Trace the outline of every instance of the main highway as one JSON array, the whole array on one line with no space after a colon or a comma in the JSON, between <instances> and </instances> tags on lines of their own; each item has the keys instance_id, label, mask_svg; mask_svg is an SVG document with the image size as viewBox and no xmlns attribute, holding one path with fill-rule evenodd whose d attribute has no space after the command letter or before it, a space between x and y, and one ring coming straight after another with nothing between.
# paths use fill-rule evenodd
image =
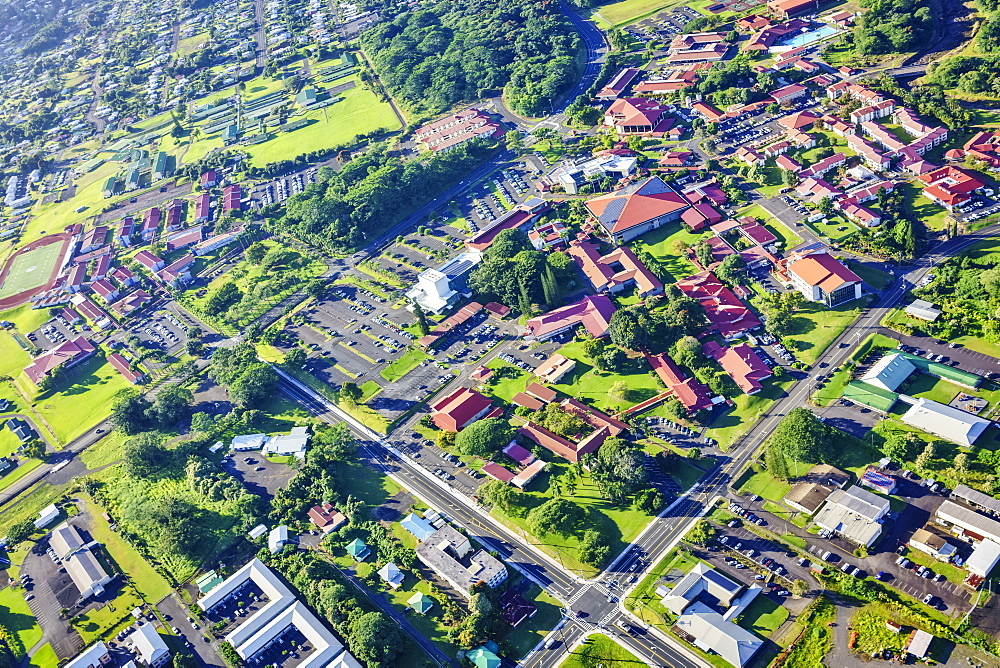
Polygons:
<instances>
[{"instance_id":1,"label":"main highway","mask_svg":"<svg viewBox=\"0 0 1000 668\"><path fill-rule=\"evenodd\" d=\"M622 582L634 572L640 579L670 551L757 455L761 446L788 410L806 405L813 382L808 376L797 383L789 393L774 403L769 413L752 426L705 478L657 517L596 579L586 580L531 544L529 538L502 524L474 501L456 491L389 445L379 434L372 432L307 387L282 373L282 391L326 422L346 422L358 440L363 458L459 525L488 548L496 550L509 565L540 585L564 604L564 616L553 633L553 648L536 647L519 664L529 668L555 666L589 634L598 631L615 635L617 640L650 665L692 668L708 665L682 644L653 627L648 627L623 608L622 601L628 592L610 584L614 580ZM817 362L836 367L843 363L866 335L874 330L890 309L898 305L906 292L916 285L939 263L976 243L1000 232L1000 223L944 242L899 273L893 283L832 343ZM623 622L645 629L644 633L629 635L620 631Z\"/></svg>"}]
</instances>

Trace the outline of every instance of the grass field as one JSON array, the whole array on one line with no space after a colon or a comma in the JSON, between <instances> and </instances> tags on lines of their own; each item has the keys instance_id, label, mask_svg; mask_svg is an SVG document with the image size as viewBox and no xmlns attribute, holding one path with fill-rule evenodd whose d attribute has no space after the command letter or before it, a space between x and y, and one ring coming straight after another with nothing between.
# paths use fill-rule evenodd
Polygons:
<instances>
[{"instance_id":1,"label":"grass field","mask_svg":"<svg viewBox=\"0 0 1000 668\"><path fill-rule=\"evenodd\" d=\"M126 574L140 595L151 604L159 601L170 593L171 587L163 577L128 543L116 532L111 529L108 523L101 515L106 510L91 499L88 503L91 514L89 528L94 538L103 545L107 554L119 571Z\"/></svg>"},{"instance_id":2,"label":"grass field","mask_svg":"<svg viewBox=\"0 0 1000 668\"><path fill-rule=\"evenodd\" d=\"M679 5L679 0L623 0L619 2L598 8L594 15L595 19L603 19L606 24L617 25L623 25L667 7Z\"/></svg>"},{"instance_id":3,"label":"grass field","mask_svg":"<svg viewBox=\"0 0 1000 668\"><path fill-rule=\"evenodd\" d=\"M387 365L380 371L380 375L385 379L391 382L397 381L415 368L423 361L427 359L427 355L419 349L414 348L407 351L397 360Z\"/></svg>"},{"instance_id":4,"label":"grass field","mask_svg":"<svg viewBox=\"0 0 1000 668\"><path fill-rule=\"evenodd\" d=\"M62 443L68 443L84 433L109 415L113 396L121 390L132 386L125 378L101 357L95 357L69 370L56 385L54 389L39 396L33 405L33 409L53 430L56 437Z\"/></svg>"},{"instance_id":5,"label":"grass field","mask_svg":"<svg viewBox=\"0 0 1000 668\"><path fill-rule=\"evenodd\" d=\"M47 643L39 648L31 658L29 665L30 668L53 668L58 665L58 658L51 644Z\"/></svg>"},{"instance_id":6,"label":"grass field","mask_svg":"<svg viewBox=\"0 0 1000 668\"><path fill-rule=\"evenodd\" d=\"M51 243L19 255L12 261L9 272L0 288L0 300L25 291L37 288L48 282L57 263L65 243Z\"/></svg>"},{"instance_id":7,"label":"grass field","mask_svg":"<svg viewBox=\"0 0 1000 668\"><path fill-rule=\"evenodd\" d=\"M793 315L791 320L790 333L782 337L786 347L795 352L799 360L810 365L814 363L826 349L859 315L859 309L863 302L855 301L831 309L817 303L808 303Z\"/></svg>"},{"instance_id":8,"label":"grass field","mask_svg":"<svg viewBox=\"0 0 1000 668\"><path fill-rule=\"evenodd\" d=\"M23 599L24 593L22 589L6 588L0 591L0 624L17 637L22 647L17 649L16 654L20 656L22 651L26 651L34 646L42 637L42 630L27 604Z\"/></svg>"},{"instance_id":9,"label":"grass field","mask_svg":"<svg viewBox=\"0 0 1000 668\"><path fill-rule=\"evenodd\" d=\"M763 596L758 596L750 605L737 621L738 625L748 630L768 638L789 616L788 610L776 602Z\"/></svg>"},{"instance_id":10,"label":"grass field","mask_svg":"<svg viewBox=\"0 0 1000 668\"><path fill-rule=\"evenodd\" d=\"M327 107L306 112L303 116L295 116L291 120L309 119L315 122L292 132L281 132L279 127L276 137L268 141L242 148L258 166L274 162L293 159L301 153L348 144L356 135L369 133L381 129L400 130L398 120L389 105L380 101L371 90L361 87L360 82L357 87L335 94L342 99ZM330 85L338 85L346 80L338 80ZM191 162L190 156L185 156L185 162Z\"/></svg>"},{"instance_id":11,"label":"grass field","mask_svg":"<svg viewBox=\"0 0 1000 668\"><path fill-rule=\"evenodd\" d=\"M847 263L848 268L862 278L866 284L877 290L882 290L890 284L893 278L892 274L872 266L852 260L848 260Z\"/></svg>"},{"instance_id":12,"label":"grass field","mask_svg":"<svg viewBox=\"0 0 1000 668\"><path fill-rule=\"evenodd\" d=\"M0 331L0 375L13 377L20 373L22 369L30 363L31 359L27 352L23 350L13 338L9 332L5 331ZM15 397L6 397L12 400ZM0 393L0 397L4 396Z\"/></svg>"},{"instance_id":13,"label":"grass field","mask_svg":"<svg viewBox=\"0 0 1000 668\"><path fill-rule=\"evenodd\" d=\"M603 668L633 666L646 666L646 663L608 637L600 634L593 634L587 637L588 642L579 646L560 664L560 668Z\"/></svg>"},{"instance_id":14,"label":"grass field","mask_svg":"<svg viewBox=\"0 0 1000 668\"><path fill-rule=\"evenodd\" d=\"M691 246L695 246L703 236L690 232L678 222L669 224L659 229L642 236L640 240L647 250L664 265L675 281L682 279L696 272L696 268L683 252L679 252L674 248L678 241Z\"/></svg>"},{"instance_id":15,"label":"grass field","mask_svg":"<svg viewBox=\"0 0 1000 668\"><path fill-rule=\"evenodd\" d=\"M753 395L741 394L733 399L734 406L731 410L715 420L705 434L718 441L719 447L725 450L743 435L778 398L784 396L795 380L786 377L779 382L769 381L761 392Z\"/></svg>"}]
</instances>

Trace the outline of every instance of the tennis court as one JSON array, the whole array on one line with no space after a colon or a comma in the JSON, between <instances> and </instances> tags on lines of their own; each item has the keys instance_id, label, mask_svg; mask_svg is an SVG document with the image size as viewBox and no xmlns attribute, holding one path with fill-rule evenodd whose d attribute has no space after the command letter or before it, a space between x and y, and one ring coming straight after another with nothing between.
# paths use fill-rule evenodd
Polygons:
<instances>
[{"instance_id":1,"label":"tennis court","mask_svg":"<svg viewBox=\"0 0 1000 668\"><path fill-rule=\"evenodd\" d=\"M35 289L48 283L59 260L64 243L56 242L16 255L10 265L3 283L0 287L0 300L31 290Z\"/></svg>"}]
</instances>

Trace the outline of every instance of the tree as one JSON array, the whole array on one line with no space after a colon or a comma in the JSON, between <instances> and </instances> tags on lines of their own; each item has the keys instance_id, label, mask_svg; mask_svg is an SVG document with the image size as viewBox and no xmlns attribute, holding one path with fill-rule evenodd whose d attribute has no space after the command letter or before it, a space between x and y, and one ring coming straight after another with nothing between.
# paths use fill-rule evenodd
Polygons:
<instances>
[{"instance_id":1,"label":"tree","mask_svg":"<svg viewBox=\"0 0 1000 668\"><path fill-rule=\"evenodd\" d=\"M820 201L818 205L818 209L823 215L828 216L832 215L833 211L833 204L831 198L824 196Z\"/></svg>"},{"instance_id":2,"label":"tree","mask_svg":"<svg viewBox=\"0 0 1000 668\"><path fill-rule=\"evenodd\" d=\"M15 546L30 537L35 530L32 520L28 519L17 523L10 527L7 533L7 543L11 546Z\"/></svg>"},{"instance_id":3,"label":"tree","mask_svg":"<svg viewBox=\"0 0 1000 668\"><path fill-rule=\"evenodd\" d=\"M419 303L415 301L412 302L413 312L416 318L416 323L419 331L422 336L427 336L430 332L430 327L427 320L426 315Z\"/></svg>"},{"instance_id":4,"label":"tree","mask_svg":"<svg viewBox=\"0 0 1000 668\"><path fill-rule=\"evenodd\" d=\"M522 498L522 494L508 483L498 480L489 480L479 488L478 493L484 504L498 507L505 511L509 511L520 504Z\"/></svg>"},{"instance_id":5,"label":"tree","mask_svg":"<svg viewBox=\"0 0 1000 668\"><path fill-rule=\"evenodd\" d=\"M800 597L806 594L809 590L809 585L804 580L797 579L792 582L790 590L794 597Z\"/></svg>"},{"instance_id":6,"label":"tree","mask_svg":"<svg viewBox=\"0 0 1000 668\"><path fill-rule=\"evenodd\" d=\"M204 313L209 316L218 316L242 299L244 294L238 287L235 282L229 281L223 285L206 300L203 307Z\"/></svg>"},{"instance_id":7,"label":"tree","mask_svg":"<svg viewBox=\"0 0 1000 668\"><path fill-rule=\"evenodd\" d=\"M126 435L133 435L145 430L148 424L147 412L152 405L136 389L128 388L117 393L113 400L110 422L119 430Z\"/></svg>"},{"instance_id":8,"label":"tree","mask_svg":"<svg viewBox=\"0 0 1000 668\"><path fill-rule=\"evenodd\" d=\"M195 432L206 432L211 429L214 423L212 416L203 412L196 412L191 417L191 430Z\"/></svg>"},{"instance_id":9,"label":"tree","mask_svg":"<svg viewBox=\"0 0 1000 668\"><path fill-rule=\"evenodd\" d=\"M390 621L381 612L370 612L358 616L351 625L348 640L350 650L354 657L371 666L392 665L395 658L403 645L398 626Z\"/></svg>"},{"instance_id":10,"label":"tree","mask_svg":"<svg viewBox=\"0 0 1000 668\"><path fill-rule=\"evenodd\" d=\"M164 468L170 457L170 453L163 448L161 444L163 439L159 434L148 432L138 435L126 441L123 450L121 468L125 474L134 478L147 478L160 471Z\"/></svg>"},{"instance_id":11,"label":"tree","mask_svg":"<svg viewBox=\"0 0 1000 668\"><path fill-rule=\"evenodd\" d=\"M614 399L621 400L625 400L629 394L629 391L627 385L624 381L620 380L613 383L608 390L608 396Z\"/></svg>"},{"instance_id":12,"label":"tree","mask_svg":"<svg viewBox=\"0 0 1000 668\"><path fill-rule=\"evenodd\" d=\"M936 445L934 441L928 442L924 449L915 461L916 467L919 469L927 469L930 462L936 455L937 451Z\"/></svg>"},{"instance_id":13,"label":"tree","mask_svg":"<svg viewBox=\"0 0 1000 668\"><path fill-rule=\"evenodd\" d=\"M543 535L549 533L556 533L564 535L570 532L577 519L578 507L570 501L560 498L551 498L527 513L526 521L527 525L532 532L537 535Z\"/></svg>"},{"instance_id":14,"label":"tree","mask_svg":"<svg viewBox=\"0 0 1000 668\"><path fill-rule=\"evenodd\" d=\"M353 382L348 381L343 383L338 394L339 398L351 405L358 403L363 396L363 392L357 384Z\"/></svg>"},{"instance_id":15,"label":"tree","mask_svg":"<svg viewBox=\"0 0 1000 668\"><path fill-rule=\"evenodd\" d=\"M901 463L911 461L915 453L917 442L915 435L911 433L894 432L887 435L881 449L884 455L894 461Z\"/></svg>"},{"instance_id":16,"label":"tree","mask_svg":"<svg viewBox=\"0 0 1000 668\"><path fill-rule=\"evenodd\" d=\"M588 529L584 533L580 541L577 554L580 560L585 563L596 568L603 564L610 552L610 546L608 541L599 531L592 529Z\"/></svg>"},{"instance_id":17,"label":"tree","mask_svg":"<svg viewBox=\"0 0 1000 668\"><path fill-rule=\"evenodd\" d=\"M701 459L702 453L700 449L696 447L690 447L687 452L687 456L688 458L696 461Z\"/></svg>"},{"instance_id":18,"label":"tree","mask_svg":"<svg viewBox=\"0 0 1000 668\"><path fill-rule=\"evenodd\" d=\"M968 471L968 454L964 453L960 453L956 455L953 465L954 468L958 477L963 480L967 477Z\"/></svg>"},{"instance_id":19,"label":"tree","mask_svg":"<svg viewBox=\"0 0 1000 668\"><path fill-rule=\"evenodd\" d=\"M229 394L240 405L246 407L261 404L273 396L275 387L278 381L278 377L275 371L269 365L258 364L245 372L229 386Z\"/></svg>"},{"instance_id":20,"label":"tree","mask_svg":"<svg viewBox=\"0 0 1000 668\"><path fill-rule=\"evenodd\" d=\"M21 451L21 455L31 458L41 460L45 458L46 454L46 447L44 442L39 439L33 439L26 443Z\"/></svg>"},{"instance_id":21,"label":"tree","mask_svg":"<svg viewBox=\"0 0 1000 668\"><path fill-rule=\"evenodd\" d=\"M814 413L805 408L798 407L793 409L780 421L770 439L770 447L777 447L788 457L798 462L813 463L830 461L840 449L836 446L828 428L818 420Z\"/></svg>"},{"instance_id":22,"label":"tree","mask_svg":"<svg viewBox=\"0 0 1000 668\"><path fill-rule=\"evenodd\" d=\"M592 468L592 475L605 496L614 501L620 502L628 495L636 492L647 483L648 479L644 465L645 454L633 443L620 438L608 438L596 454L596 461Z\"/></svg>"},{"instance_id":23,"label":"tree","mask_svg":"<svg viewBox=\"0 0 1000 668\"><path fill-rule=\"evenodd\" d=\"M192 392L188 389L179 385L172 385L163 389L156 395L152 404L146 412L150 422L165 430L170 428L188 416L193 398Z\"/></svg>"},{"instance_id":24,"label":"tree","mask_svg":"<svg viewBox=\"0 0 1000 668\"><path fill-rule=\"evenodd\" d=\"M706 545L715 538L717 532L714 525L705 520L699 520L684 538L688 541L700 545Z\"/></svg>"},{"instance_id":25,"label":"tree","mask_svg":"<svg viewBox=\"0 0 1000 668\"><path fill-rule=\"evenodd\" d=\"M677 340L671 350L671 356L676 363L691 368L703 366L704 362L704 356L702 350L702 345L698 339L692 336L684 336Z\"/></svg>"},{"instance_id":26,"label":"tree","mask_svg":"<svg viewBox=\"0 0 1000 668\"><path fill-rule=\"evenodd\" d=\"M524 148L523 138L520 132L516 130L510 130L505 135L505 142L508 149L509 150L519 154Z\"/></svg>"},{"instance_id":27,"label":"tree","mask_svg":"<svg viewBox=\"0 0 1000 668\"><path fill-rule=\"evenodd\" d=\"M288 351L285 355L283 362L283 365L287 368L295 370L302 368L307 358L306 352L300 347L296 346Z\"/></svg>"},{"instance_id":28,"label":"tree","mask_svg":"<svg viewBox=\"0 0 1000 668\"><path fill-rule=\"evenodd\" d=\"M735 253L726 256L715 270L715 274L720 281L731 287L737 284L742 276L742 269L747 265L740 254Z\"/></svg>"},{"instance_id":29,"label":"tree","mask_svg":"<svg viewBox=\"0 0 1000 668\"><path fill-rule=\"evenodd\" d=\"M515 430L504 418L489 418L475 421L457 434L455 440L455 448L463 454L480 457L490 457L514 438Z\"/></svg>"},{"instance_id":30,"label":"tree","mask_svg":"<svg viewBox=\"0 0 1000 668\"><path fill-rule=\"evenodd\" d=\"M695 256L701 266L706 268L714 262L714 258L711 245L704 241L699 243L695 247Z\"/></svg>"}]
</instances>

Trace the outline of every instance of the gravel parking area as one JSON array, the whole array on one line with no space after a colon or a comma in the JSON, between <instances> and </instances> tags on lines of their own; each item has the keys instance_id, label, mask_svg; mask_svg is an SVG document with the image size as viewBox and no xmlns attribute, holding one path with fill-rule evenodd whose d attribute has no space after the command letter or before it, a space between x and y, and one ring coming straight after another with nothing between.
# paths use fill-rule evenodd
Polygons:
<instances>
[{"instance_id":1,"label":"gravel parking area","mask_svg":"<svg viewBox=\"0 0 1000 668\"><path fill-rule=\"evenodd\" d=\"M287 484L296 472L286 464L282 463L271 462L259 452L232 452L222 462L222 467L244 484L251 493L257 494L266 500L271 500L276 492Z\"/></svg>"}]
</instances>

